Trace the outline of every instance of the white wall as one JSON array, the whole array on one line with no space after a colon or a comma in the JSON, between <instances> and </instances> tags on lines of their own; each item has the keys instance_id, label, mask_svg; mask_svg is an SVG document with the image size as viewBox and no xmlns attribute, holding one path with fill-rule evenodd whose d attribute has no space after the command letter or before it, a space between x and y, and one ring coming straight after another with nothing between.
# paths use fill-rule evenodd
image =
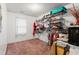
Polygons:
<instances>
[{"instance_id":1,"label":"white wall","mask_svg":"<svg viewBox=\"0 0 79 59\"><path fill-rule=\"evenodd\" d=\"M5 54L6 49L7 45L7 16L6 11L7 13L6 9L6 5L5 4L1 4L1 8L2 20L2 32L0 34L0 54Z\"/></svg>"},{"instance_id":2,"label":"white wall","mask_svg":"<svg viewBox=\"0 0 79 59\"><path fill-rule=\"evenodd\" d=\"M26 40L35 38L32 36L32 32L33 28L32 29L33 23L36 19L36 17L33 17L21 14L17 13L9 12L7 13L8 17L8 43L16 42ZM16 26L16 18L22 18L27 20L27 25L26 29L27 27L27 31L26 35L20 35L16 36L16 32L15 28L16 30L15 24Z\"/></svg>"}]
</instances>

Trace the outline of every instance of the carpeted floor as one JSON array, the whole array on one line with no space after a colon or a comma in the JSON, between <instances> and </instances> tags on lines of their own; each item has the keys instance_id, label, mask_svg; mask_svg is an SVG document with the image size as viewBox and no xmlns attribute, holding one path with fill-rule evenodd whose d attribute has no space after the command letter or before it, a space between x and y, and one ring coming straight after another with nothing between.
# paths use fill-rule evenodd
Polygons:
<instances>
[{"instance_id":1,"label":"carpeted floor","mask_svg":"<svg viewBox=\"0 0 79 59\"><path fill-rule=\"evenodd\" d=\"M7 45L6 55L48 55L49 53L49 47L46 42L44 42L38 39L31 39L33 40L28 40L19 42L13 43Z\"/></svg>"}]
</instances>

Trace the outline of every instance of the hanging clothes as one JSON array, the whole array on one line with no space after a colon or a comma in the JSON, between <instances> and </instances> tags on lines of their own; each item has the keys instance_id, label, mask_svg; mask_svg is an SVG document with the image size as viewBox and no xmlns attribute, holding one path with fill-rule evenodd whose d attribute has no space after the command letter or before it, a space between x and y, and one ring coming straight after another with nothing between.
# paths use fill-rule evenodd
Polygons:
<instances>
[{"instance_id":1,"label":"hanging clothes","mask_svg":"<svg viewBox=\"0 0 79 59\"><path fill-rule=\"evenodd\" d=\"M33 36L35 36L36 28L37 27L35 21L33 24Z\"/></svg>"},{"instance_id":2,"label":"hanging clothes","mask_svg":"<svg viewBox=\"0 0 79 59\"><path fill-rule=\"evenodd\" d=\"M50 47L53 43L53 38L52 40L53 36L53 33L52 33L48 35L49 45Z\"/></svg>"},{"instance_id":3,"label":"hanging clothes","mask_svg":"<svg viewBox=\"0 0 79 59\"><path fill-rule=\"evenodd\" d=\"M60 35L56 33L54 34L53 35L53 41L56 41L59 36Z\"/></svg>"},{"instance_id":4,"label":"hanging clothes","mask_svg":"<svg viewBox=\"0 0 79 59\"><path fill-rule=\"evenodd\" d=\"M56 41L59 36L59 34L57 33L50 33L48 36L48 38L50 42L50 47L52 45L54 41Z\"/></svg>"}]
</instances>

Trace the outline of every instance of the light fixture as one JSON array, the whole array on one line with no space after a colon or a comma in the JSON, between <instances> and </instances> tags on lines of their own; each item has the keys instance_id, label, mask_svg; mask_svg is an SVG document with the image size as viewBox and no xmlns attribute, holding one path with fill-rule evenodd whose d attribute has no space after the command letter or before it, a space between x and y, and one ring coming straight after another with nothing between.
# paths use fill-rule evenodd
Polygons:
<instances>
[{"instance_id":1,"label":"light fixture","mask_svg":"<svg viewBox=\"0 0 79 59\"><path fill-rule=\"evenodd\" d=\"M35 11L36 12L41 10L42 6L40 4L32 3L33 4L29 4L28 7L30 10L34 12Z\"/></svg>"}]
</instances>

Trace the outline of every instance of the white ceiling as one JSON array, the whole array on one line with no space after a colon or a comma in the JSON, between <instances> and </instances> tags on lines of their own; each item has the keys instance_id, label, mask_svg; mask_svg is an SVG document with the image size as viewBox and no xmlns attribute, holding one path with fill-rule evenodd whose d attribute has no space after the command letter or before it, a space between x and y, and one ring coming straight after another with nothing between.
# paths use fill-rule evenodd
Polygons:
<instances>
[{"instance_id":1,"label":"white ceiling","mask_svg":"<svg viewBox=\"0 0 79 59\"><path fill-rule=\"evenodd\" d=\"M36 17L41 15L47 12L48 12L53 9L63 5L66 5L66 3L8 3L6 4L7 6L7 10L13 12L20 13L31 16L35 16Z\"/></svg>"}]
</instances>

